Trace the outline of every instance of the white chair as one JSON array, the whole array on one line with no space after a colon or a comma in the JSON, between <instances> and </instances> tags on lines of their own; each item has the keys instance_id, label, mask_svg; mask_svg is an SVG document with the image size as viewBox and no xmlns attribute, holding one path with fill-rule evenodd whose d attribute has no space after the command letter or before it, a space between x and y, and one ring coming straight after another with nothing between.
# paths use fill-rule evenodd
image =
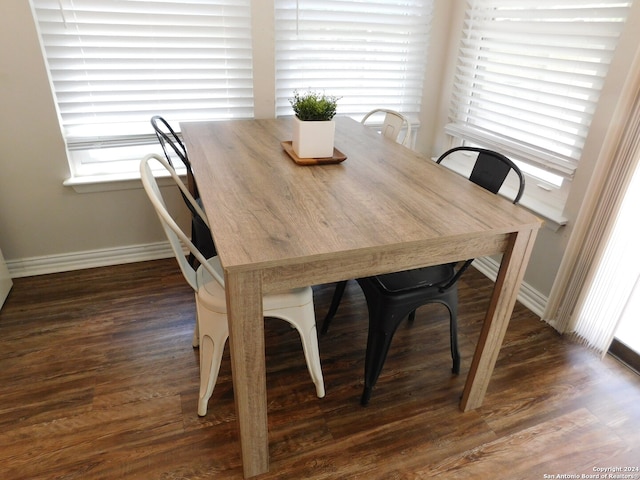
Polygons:
<instances>
[{"instance_id":1,"label":"white chair","mask_svg":"<svg viewBox=\"0 0 640 480\"><path fill-rule=\"evenodd\" d=\"M385 114L382 126L380 132L385 137L390 138L405 146L408 146L411 140L411 125L407 118L397 111L386 109L374 109L366 114L361 121L364 125L368 119L372 116L383 113ZM398 140L403 128L405 132L402 142Z\"/></svg>"},{"instance_id":2,"label":"white chair","mask_svg":"<svg viewBox=\"0 0 640 480\"><path fill-rule=\"evenodd\" d=\"M224 273L217 255L207 260L185 234L168 212L149 162L156 161L164 166L189 202L208 225L207 217L166 159L152 153L143 159L140 167L143 186L160 219L183 274L188 283L195 291L197 314L196 336L200 347L200 387L198 407L198 415L202 416L206 415L208 401L213 391L218 375L225 344L229 334L224 286ZM296 329L300 336L309 372L316 387L316 395L322 399L325 394L318 347L312 289L308 287L303 287L276 294L265 295L263 299L263 310L264 316L284 319ZM187 247L201 264L195 271L184 254L183 245Z\"/></svg>"}]
</instances>

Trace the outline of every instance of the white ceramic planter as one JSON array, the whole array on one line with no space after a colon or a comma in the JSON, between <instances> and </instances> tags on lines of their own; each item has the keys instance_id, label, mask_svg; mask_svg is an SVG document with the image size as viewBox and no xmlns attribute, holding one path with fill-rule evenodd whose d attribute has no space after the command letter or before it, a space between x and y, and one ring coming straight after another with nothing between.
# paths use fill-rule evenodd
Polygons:
<instances>
[{"instance_id":1,"label":"white ceramic planter","mask_svg":"<svg viewBox=\"0 0 640 480\"><path fill-rule=\"evenodd\" d=\"M295 117L294 119L292 147L298 158L324 158L333 157L335 128L335 123L333 120L327 121L302 121Z\"/></svg>"}]
</instances>

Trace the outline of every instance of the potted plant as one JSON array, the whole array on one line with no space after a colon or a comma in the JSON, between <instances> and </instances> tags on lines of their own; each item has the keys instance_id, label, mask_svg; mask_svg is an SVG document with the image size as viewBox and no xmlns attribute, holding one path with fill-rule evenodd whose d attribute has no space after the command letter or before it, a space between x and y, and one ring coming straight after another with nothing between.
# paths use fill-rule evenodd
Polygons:
<instances>
[{"instance_id":1,"label":"potted plant","mask_svg":"<svg viewBox=\"0 0 640 480\"><path fill-rule=\"evenodd\" d=\"M296 155L300 158L325 158L333 156L335 127L333 119L336 113L337 102L339 98L311 91L302 94L294 90L294 97L290 99L295 115L293 133L292 147Z\"/></svg>"}]
</instances>

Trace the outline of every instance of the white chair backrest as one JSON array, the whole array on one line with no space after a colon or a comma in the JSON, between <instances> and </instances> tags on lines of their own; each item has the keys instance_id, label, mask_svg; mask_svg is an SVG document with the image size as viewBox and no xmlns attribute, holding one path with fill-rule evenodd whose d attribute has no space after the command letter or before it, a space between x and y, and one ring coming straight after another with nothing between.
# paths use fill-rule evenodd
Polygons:
<instances>
[{"instance_id":1,"label":"white chair backrest","mask_svg":"<svg viewBox=\"0 0 640 480\"><path fill-rule=\"evenodd\" d=\"M386 137L398 142L405 146L409 145L411 138L411 125L407 118L397 111L386 109L374 109L366 114L361 121L363 124L372 116L378 113L384 113L385 115L381 130L381 134ZM405 129L405 133L402 142L399 141L399 137L403 129Z\"/></svg>"},{"instance_id":2,"label":"white chair backrest","mask_svg":"<svg viewBox=\"0 0 640 480\"><path fill-rule=\"evenodd\" d=\"M195 246L169 213L150 165L150 161L156 161L163 165L182 192L184 196L191 204L208 226L208 221L206 215L190 193L173 168L166 159L156 154L150 154L143 159L140 166L141 179L145 190L158 215L184 277L192 288L197 292L199 288L196 272L189 262L184 254L183 245L187 247L199 262L220 284L224 286L224 281L219 272L214 269L203 255Z\"/></svg>"}]
</instances>

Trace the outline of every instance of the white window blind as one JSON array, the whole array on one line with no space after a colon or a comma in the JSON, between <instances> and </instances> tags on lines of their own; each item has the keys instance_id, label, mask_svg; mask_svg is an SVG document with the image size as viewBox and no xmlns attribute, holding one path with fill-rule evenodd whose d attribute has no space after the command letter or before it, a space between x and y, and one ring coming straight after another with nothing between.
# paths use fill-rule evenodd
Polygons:
<instances>
[{"instance_id":1,"label":"white window blind","mask_svg":"<svg viewBox=\"0 0 640 480\"><path fill-rule=\"evenodd\" d=\"M65 137L70 150L102 146L127 145L155 140L149 121L152 115L161 114L173 123L184 120L253 117L253 97L250 0L32 0Z\"/></svg>"},{"instance_id":2,"label":"white window blind","mask_svg":"<svg viewBox=\"0 0 640 480\"><path fill-rule=\"evenodd\" d=\"M419 114L432 13L432 0L379 0L365 1L343 0L276 0L276 95L277 115L293 115L289 100L295 91L313 90L340 97L337 113L360 116L374 108L389 108L408 114Z\"/></svg>"},{"instance_id":3,"label":"white window blind","mask_svg":"<svg viewBox=\"0 0 640 480\"><path fill-rule=\"evenodd\" d=\"M566 177L571 177L580 159L582 150L609 66L632 1L538 0L469 0L455 78L449 125L445 129L450 135L493 147Z\"/></svg>"}]
</instances>

